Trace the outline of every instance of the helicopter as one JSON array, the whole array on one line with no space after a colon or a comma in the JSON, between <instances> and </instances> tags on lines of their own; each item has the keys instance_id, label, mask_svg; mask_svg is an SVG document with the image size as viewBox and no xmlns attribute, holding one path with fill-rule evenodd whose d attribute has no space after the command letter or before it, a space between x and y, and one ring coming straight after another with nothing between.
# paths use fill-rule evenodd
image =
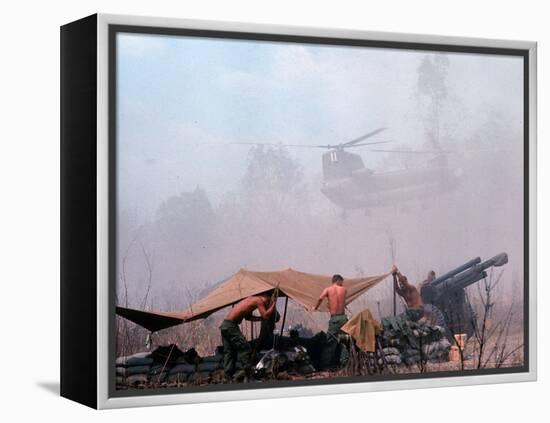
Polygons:
<instances>
[{"instance_id":1,"label":"helicopter","mask_svg":"<svg viewBox=\"0 0 550 423\"><path fill-rule=\"evenodd\" d=\"M426 162L424 166L410 169L405 168L386 172L377 172L365 166L361 155L347 151L354 148L388 143L392 141L375 141L365 142L365 140L386 130L388 128L380 128L349 141L337 144L319 145L254 143L234 143L249 145L273 145L300 148L326 149L322 156L322 163L323 179L321 191L326 198L341 208L344 214L347 210L364 209L367 215L371 208L395 205L402 205L409 201L429 198L453 190L459 183L460 175L451 172L448 165L447 153L438 148L434 150L400 150L368 149L371 153L427 154L434 156Z\"/></svg>"}]
</instances>

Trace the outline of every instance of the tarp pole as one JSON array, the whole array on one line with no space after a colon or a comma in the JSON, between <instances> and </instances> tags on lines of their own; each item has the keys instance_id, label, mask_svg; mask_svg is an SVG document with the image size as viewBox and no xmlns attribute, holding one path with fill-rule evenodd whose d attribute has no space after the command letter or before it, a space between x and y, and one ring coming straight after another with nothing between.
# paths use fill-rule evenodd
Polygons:
<instances>
[{"instance_id":1,"label":"tarp pole","mask_svg":"<svg viewBox=\"0 0 550 423\"><path fill-rule=\"evenodd\" d=\"M281 327L280 336L281 338L283 335L285 322L286 318L288 301L288 296L286 296L285 300L285 304L284 309L282 323Z\"/></svg>"},{"instance_id":2,"label":"tarp pole","mask_svg":"<svg viewBox=\"0 0 550 423\"><path fill-rule=\"evenodd\" d=\"M396 316L396 288L395 290L396 280L397 276L394 274L392 274L393 280L394 281L393 288L393 315Z\"/></svg>"}]
</instances>

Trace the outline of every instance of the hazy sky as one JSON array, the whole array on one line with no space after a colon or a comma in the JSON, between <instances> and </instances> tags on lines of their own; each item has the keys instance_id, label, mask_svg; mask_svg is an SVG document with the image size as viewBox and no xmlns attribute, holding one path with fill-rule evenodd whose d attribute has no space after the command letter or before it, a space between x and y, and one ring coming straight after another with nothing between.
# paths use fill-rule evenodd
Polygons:
<instances>
[{"instance_id":1,"label":"hazy sky","mask_svg":"<svg viewBox=\"0 0 550 423\"><path fill-rule=\"evenodd\" d=\"M203 187L214 203L226 192L234 187L244 172L249 147L229 144L233 142L268 142L312 145L344 142L380 127L389 128L371 140L393 140L395 145L419 148L425 141L416 88L418 66L427 53L419 51L324 46L133 34L118 34L117 44L119 208L132 210L140 215L149 216L167 196ZM510 125L517 130L522 124L522 62L520 58L466 54L447 54L450 62L448 79L449 98L462 113L448 114L444 123L459 129L459 137L468 138L489 111L503 111L514 117ZM294 149L290 153L301 161L307 179L321 173L321 150ZM384 157L361 150L366 166L377 167Z\"/></svg>"},{"instance_id":2,"label":"hazy sky","mask_svg":"<svg viewBox=\"0 0 550 423\"><path fill-rule=\"evenodd\" d=\"M356 210L343 220L336 206L321 194L321 149L288 149L302 167L306 185L293 199L293 209L258 208L259 200L246 203L241 195L234 204L223 195L241 189L250 147L234 142L259 142L309 145L342 143L382 127L389 128L370 139L374 141L392 140L387 149L425 149L430 122L427 97L418 91L418 69L423 60L444 53L368 48L359 48L134 34L117 34L118 163L118 259L128 256L125 270L130 286L131 305L141 304L147 284L146 252L153 263L151 298L154 307L180 309L189 302L187 287L205 287L245 267L254 270L294 269L318 273L341 273L347 276L382 274L394 261L416 283L431 269L440 274L474 257L488 258L503 251L509 254L504 283L512 297L521 289L523 266L523 187L522 183L523 63L520 57L448 53L447 95L438 110L441 148L449 152L449 171L464 171L459 186L438 196L420 194L413 204L395 204L370 211ZM160 225L153 215L163 200L201 187L214 207L215 220L205 223L201 213L194 222L177 221L177 227ZM366 166L379 172L413 163L426 164L430 156L375 153L364 147L352 151L361 154ZM389 238L396 239L396 255L390 254ZM387 282L376 295L387 295Z\"/></svg>"}]
</instances>

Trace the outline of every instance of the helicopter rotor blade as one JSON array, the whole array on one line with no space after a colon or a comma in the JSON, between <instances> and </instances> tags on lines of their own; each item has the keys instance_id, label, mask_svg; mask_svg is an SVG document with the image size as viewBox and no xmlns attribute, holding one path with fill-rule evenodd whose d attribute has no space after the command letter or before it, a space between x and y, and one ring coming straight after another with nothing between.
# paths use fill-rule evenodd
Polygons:
<instances>
[{"instance_id":1,"label":"helicopter rotor blade","mask_svg":"<svg viewBox=\"0 0 550 423\"><path fill-rule=\"evenodd\" d=\"M337 147L338 146L326 145L302 145L288 144L283 145L287 147L306 148L314 148L333 149Z\"/></svg>"},{"instance_id":2,"label":"helicopter rotor blade","mask_svg":"<svg viewBox=\"0 0 550 423\"><path fill-rule=\"evenodd\" d=\"M347 147L355 144L365 139L375 135L387 129L388 128L383 127L359 137L345 143L340 144L343 147Z\"/></svg>"},{"instance_id":3,"label":"helicopter rotor blade","mask_svg":"<svg viewBox=\"0 0 550 423\"><path fill-rule=\"evenodd\" d=\"M263 146L263 145L283 147L304 148L313 148L330 149L334 149L338 148L338 146L326 145L306 145L294 144L272 143L263 143L243 142L233 142L229 144L236 145L252 145Z\"/></svg>"},{"instance_id":4,"label":"helicopter rotor blade","mask_svg":"<svg viewBox=\"0 0 550 423\"><path fill-rule=\"evenodd\" d=\"M406 154L435 154L439 155L448 154L451 152L445 151L423 150L390 150L376 149L372 149L367 151L374 152L395 153Z\"/></svg>"},{"instance_id":5,"label":"helicopter rotor blade","mask_svg":"<svg viewBox=\"0 0 550 423\"><path fill-rule=\"evenodd\" d=\"M336 150L339 149L362 146L381 144L387 143L393 141L379 141L360 143L359 142L374 135L387 129L388 128L380 128L360 137L343 144L333 145L328 144L326 145L314 145L294 144L272 143L241 142L235 142L229 143L235 145L254 145L259 146L263 145L283 147L303 148L332 149Z\"/></svg>"},{"instance_id":6,"label":"helicopter rotor blade","mask_svg":"<svg viewBox=\"0 0 550 423\"><path fill-rule=\"evenodd\" d=\"M393 141L390 140L386 141L371 142L355 144L348 146L343 147L345 148L351 148L363 146L368 146L377 144L381 144L395 142Z\"/></svg>"},{"instance_id":7,"label":"helicopter rotor blade","mask_svg":"<svg viewBox=\"0 0 550 423\"><path fill-rule=\"evenodd\" d=\"M277 143L263 143L245 142L232 142L228 144L235 145L252 145L261 146L265 145L274 146L283 146L283 144Z\"/></svg>"}]
</instances>

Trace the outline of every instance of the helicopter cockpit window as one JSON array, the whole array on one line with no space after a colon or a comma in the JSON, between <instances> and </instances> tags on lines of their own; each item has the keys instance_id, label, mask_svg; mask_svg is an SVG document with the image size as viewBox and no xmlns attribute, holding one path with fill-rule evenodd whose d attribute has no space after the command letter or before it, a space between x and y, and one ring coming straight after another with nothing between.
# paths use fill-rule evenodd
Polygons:
<instances>
[{"instance_id":1,"label":"helicopter cockpit window","mask_svg":"<svg viewBox=\"0 0 550 423\"><path fill-rule=\"evenodd\" d=\"M330 160L333 164L334 163L338 162L338 158L337 153L336 151L331 151L330 154Z\"/></svg>"}]
</instances>

